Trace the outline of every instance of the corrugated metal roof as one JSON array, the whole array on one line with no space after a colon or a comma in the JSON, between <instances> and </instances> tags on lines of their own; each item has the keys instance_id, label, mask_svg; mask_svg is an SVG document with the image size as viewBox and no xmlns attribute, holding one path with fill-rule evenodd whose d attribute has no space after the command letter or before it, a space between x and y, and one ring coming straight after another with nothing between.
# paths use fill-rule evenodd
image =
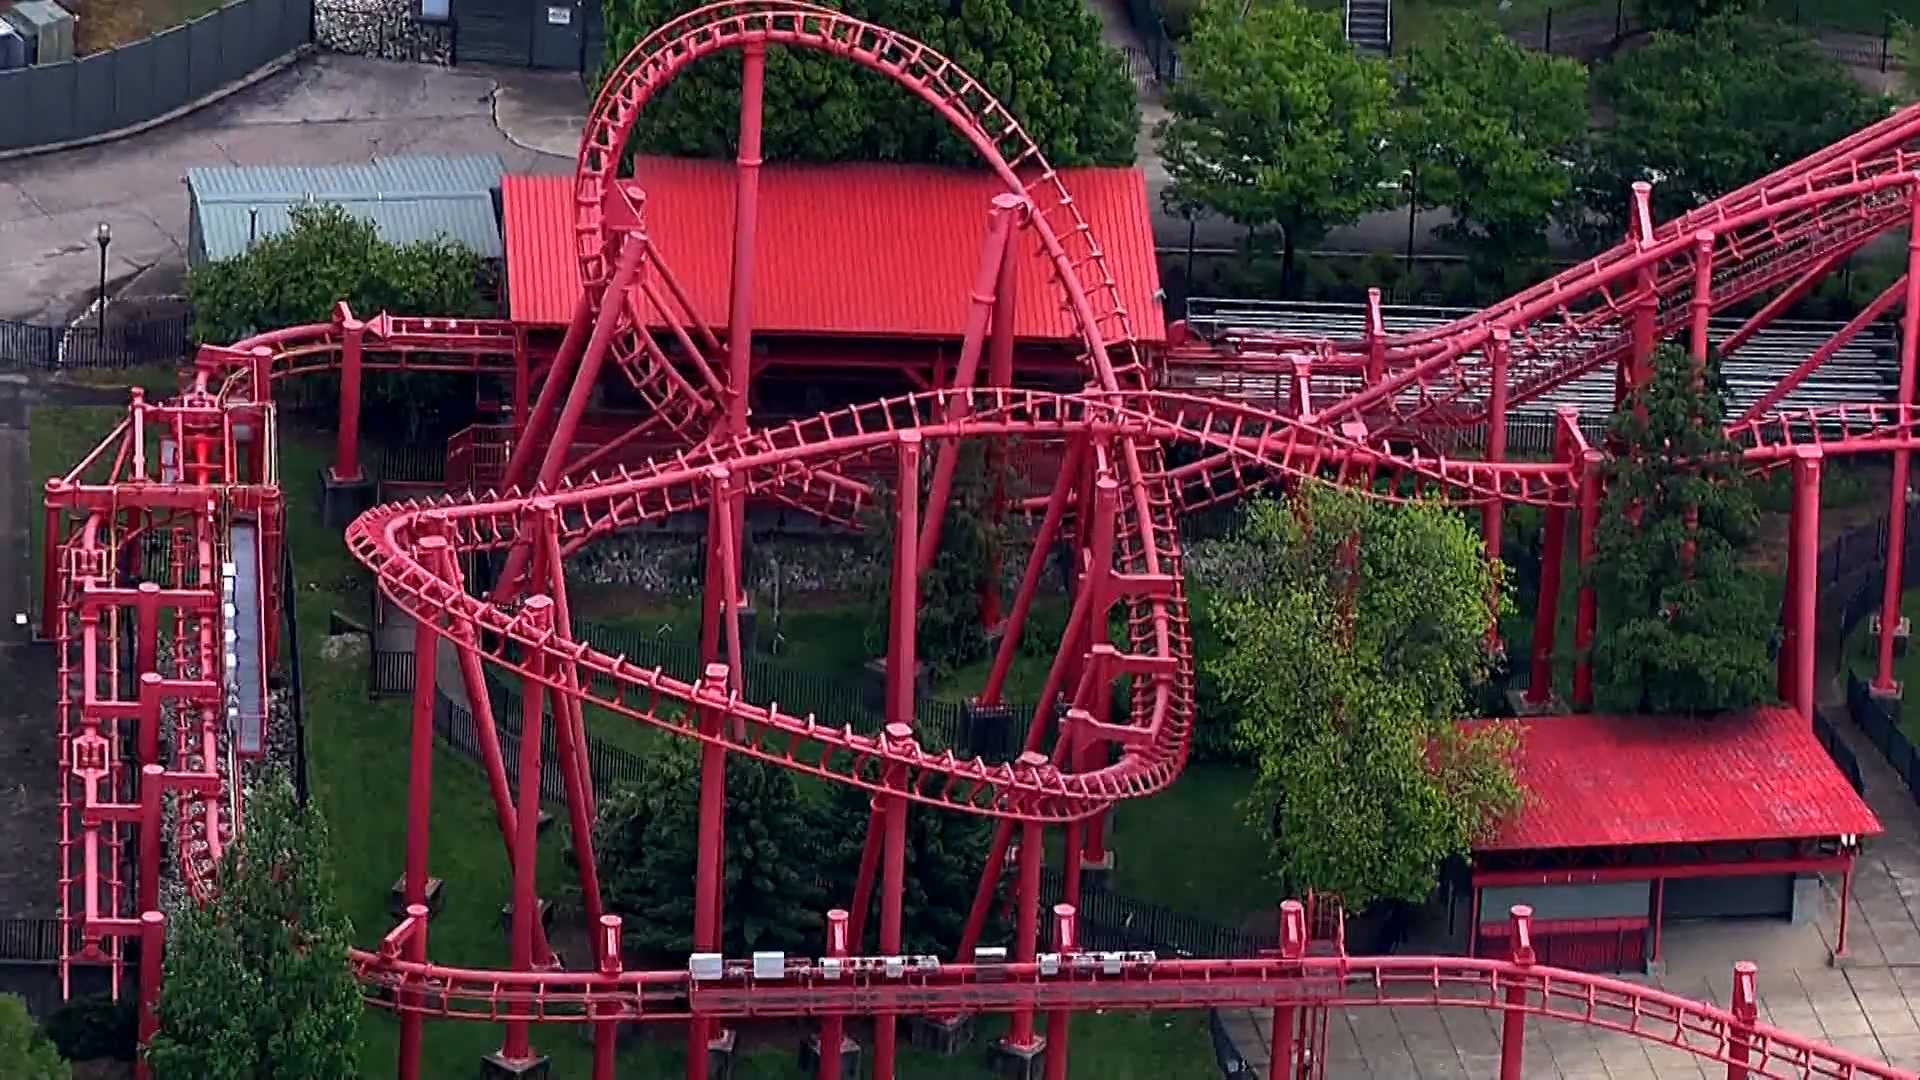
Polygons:
<instances>
[{"instance_id":1,"label":"corrugated metal roof","mask_svg":"<svg viewBox=\"0 0 1920 1080\"><path fill-rule=\"evenodd\" d=\"M1791 709L1774 707L1707 719L1589 715L1475 721L1463 726L1512 725L1520 738L1515 773L1526 792L1524 804L1491 840L1474 845L1481 852L1821 838L1882 833L1877 818L1838 770L1807 724Z\"/></svg>"},{"instance_id":2,"label":"corrugated metal roof","mask_svg":"<svg viewBox=\"0 0 1920 1080\"><path fill-rule=\"evenodd\" d=\"M472 197L447 197L428 200L376 201L327 199L318 201L334 203L355 216L372 222L383 239L399 245L444 236L487 258L501 258L503 250L491 199L483 200ZM252 236L265 237L290 230L292 211L299 203L260 203L257 224L249 217L254 203L225 202L203 205L200 214L201 235L207 259L218 260L244 253Z\"/></svg>"},{"instance_id":3,"label":"corrugated metal roof","mask_svg":"<svg viewBox=\"0 0 1920 1080\"><path fill-rule=\"evenodd\" d=\"M889 164L779 165L763 166L755 250L754 325L760 331L813 334L953 338L961 335L992 196L1005 189L992 173ZM642 157L635 165L636 179L645 190L647 231L707 322L724 325L730 284L734 194L734 166L726 161ZM579 292L570 177L514 176L502 183L510 308L513 319L536 324L565 324ZM1164 341L1165 331L1144 179L1137 169L1064 169L1061 175L1106 255L1139 338ZM1075 337L1032 234L1018 233L1016 334L1030 340L1062 340Z\"/></svg>"},{"instance_id":4,"label":"corrugated metal roof","mask_svg":"<svg viewBox=\"0 0 1920 1080\"><path fill-rule=\"evenodd\" d=\"M406 243L444 235L487 258L501 258L503 249L492 196L505 170L499 155L378 157L363 165L223 167L191 168L187 178L190 195L197 208L206 257L216 260L243 253L251 235L270 235L289 228L291 207L309 202L338 204L359 217L373 222L386 241ZM258 210L257 223L250 218Z\"/></svg>"}]
</instances>

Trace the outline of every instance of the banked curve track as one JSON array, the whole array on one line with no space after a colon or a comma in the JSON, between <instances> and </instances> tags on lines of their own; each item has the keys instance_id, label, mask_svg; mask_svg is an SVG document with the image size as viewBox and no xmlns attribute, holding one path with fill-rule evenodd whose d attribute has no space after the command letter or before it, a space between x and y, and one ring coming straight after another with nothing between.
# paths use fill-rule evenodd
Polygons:
<instances>
[{"instance_id":1,"label":"banked curve track","mask_svg":"<svg viewBox=\"0 0 1920 1080\"><path fill-rule=\"evenodd\" d=\"M1168 468L1161 447L1180 442L1204 448L1209 498L1225 498L1287 476L1342 482L1384 496L1567 505L1576 480L1568 464L1501 464L1404 455L1336 425L1388 405L1396 423L1465 415L1486 372L1475 356L1496 325L1511 329L1529 357L1510 369L1515 388L1544 386L1620 351L1634 281L1661 313L1688 307L1671 265L1709 232L1732 253L1710 302L1728 304L1836 257L1909 218L1914 180L1906 144L1920 129L1920 111L1909 111L1460 323L1391 341L1385 379L1306 418L1281 416L1242 404L1154 391L1096 239L1038 150L993 97L941 55L895 33L805 3L716 4L664 25L629 54L594 106L575 179L577 239L589 301L604 303L617 249L607 223L621 194L618 161L640 107L685 65L718 51L781 45L827 51L886 75L942 113L1024 203L1023 230L1053 268L1056 294L1079 328L1090 389L1079 396L999 389L914 395L723 440L698 441L716 408L715 377L642 345L629 313L620 313L612 353L625 376L690 448L612 476L564 476L554 485L376 507L351 524L347 542L387 597L433 632L481 649L487 662L618 714L816 776L944 808L1027 822L1074 821L1167 786L1184 765L1192 710L1191 665L1175 527L1190 466ZM1130 606L1128 656L1153 687L1109 736L1123 748L1114 764L1084 772L1049 764L989 765L749 701L716 682L686 683L538 627L522 607L489 604L448 579L422 549L489 550L512 546L539 522L571 550L597 536L744 491L779 490L912 439L935 441L1013 435L1085 440L1120 489L1111 524L1118 595ZM681 972L478 971L423 962L389 947L352 954L368 989L434 988L379 998L392 1009L498 1022L891 1013L959 1008L1191 1007L1214 1004L1458 1004L1562 1016L1668 1042L1715 1061L1747 1061L1755 1076L1912 1076L1633 984L1530 965L1445 958L1160 962L1138 957L1112 965L931 965L904 976L877 962L844 982L798 960L777 980L734 965L705 987ZM368 342L368 367L480 370L502 352L501 323L398 319ZM339 342L321 325L267 334L218 353L237 368L253 348L266 349L274 376L328 368ZM1823 430L1812 414L1753 423L1738 433L1755 467L1768 467ZM1912 410L1878 407L1858 414L1860 437L1826 442L1828 452L1879 451L1914 442ZM1371 344L1247 341L1248 349L1311 347L1323 356L1357 355ZM689 717L717 710L733 721L719 737L700 732ZM834 490L847 517L865 495L857 485Z\"/></svg>"}]
</instances>

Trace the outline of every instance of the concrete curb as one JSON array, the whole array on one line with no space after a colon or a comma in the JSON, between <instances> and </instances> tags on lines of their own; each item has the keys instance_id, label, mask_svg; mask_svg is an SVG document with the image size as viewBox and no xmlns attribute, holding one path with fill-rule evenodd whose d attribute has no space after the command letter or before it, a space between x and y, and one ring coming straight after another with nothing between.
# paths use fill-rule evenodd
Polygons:
<instances>
[{"instance_id":1,"label":"concrete curb","mask_svg":"<svg viewBox=\"0 0 1920 1080\"><path fill-rule=\"evenodd\" d=\"M0 151L0 162L83 148L114 141L144 132L196 111L252 86L282 71L315 52L315 46L307 43L266 64L245 76L193 101L150 119L115 130L64 142Z\"/></svg>"}]
</instances>

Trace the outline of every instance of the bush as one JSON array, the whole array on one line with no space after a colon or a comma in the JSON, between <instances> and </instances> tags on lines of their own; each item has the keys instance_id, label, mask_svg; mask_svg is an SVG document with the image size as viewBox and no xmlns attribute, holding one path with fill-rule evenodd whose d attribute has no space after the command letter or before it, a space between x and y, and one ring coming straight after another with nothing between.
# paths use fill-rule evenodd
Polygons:
<instances>
[{"instance_id":1,"label":"bush","mask_svg":"<svg viewBox=\"0 0 1920 1080\"><path fill-rule=\"evenodd\" d=\"M130 996L116 1002L109 995L97 994L73 999L54 1012L46 1021L45 1032L63 1056L72 1061L103 1059L131 1061L137 1052L137 1005Z\"/></svg>"}]
</instances>

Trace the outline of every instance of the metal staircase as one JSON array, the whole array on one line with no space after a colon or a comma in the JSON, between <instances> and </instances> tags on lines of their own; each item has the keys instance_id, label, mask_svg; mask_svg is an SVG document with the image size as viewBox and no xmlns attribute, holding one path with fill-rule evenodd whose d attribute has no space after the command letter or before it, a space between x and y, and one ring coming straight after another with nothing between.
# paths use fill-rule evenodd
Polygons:
<instances>
[{"instance_id":1,"label":"metal staircase","mask_svg":"<svg viewBox=\"0 0 1920 1080\"><path fill-rule=\"evenodd\" d=\"M1391 53L1392 33L1391 0L1344 0L1343 24L1346 40L1359 52L1366 55L1385 56Z\"/></svg>"}]
</instances>

